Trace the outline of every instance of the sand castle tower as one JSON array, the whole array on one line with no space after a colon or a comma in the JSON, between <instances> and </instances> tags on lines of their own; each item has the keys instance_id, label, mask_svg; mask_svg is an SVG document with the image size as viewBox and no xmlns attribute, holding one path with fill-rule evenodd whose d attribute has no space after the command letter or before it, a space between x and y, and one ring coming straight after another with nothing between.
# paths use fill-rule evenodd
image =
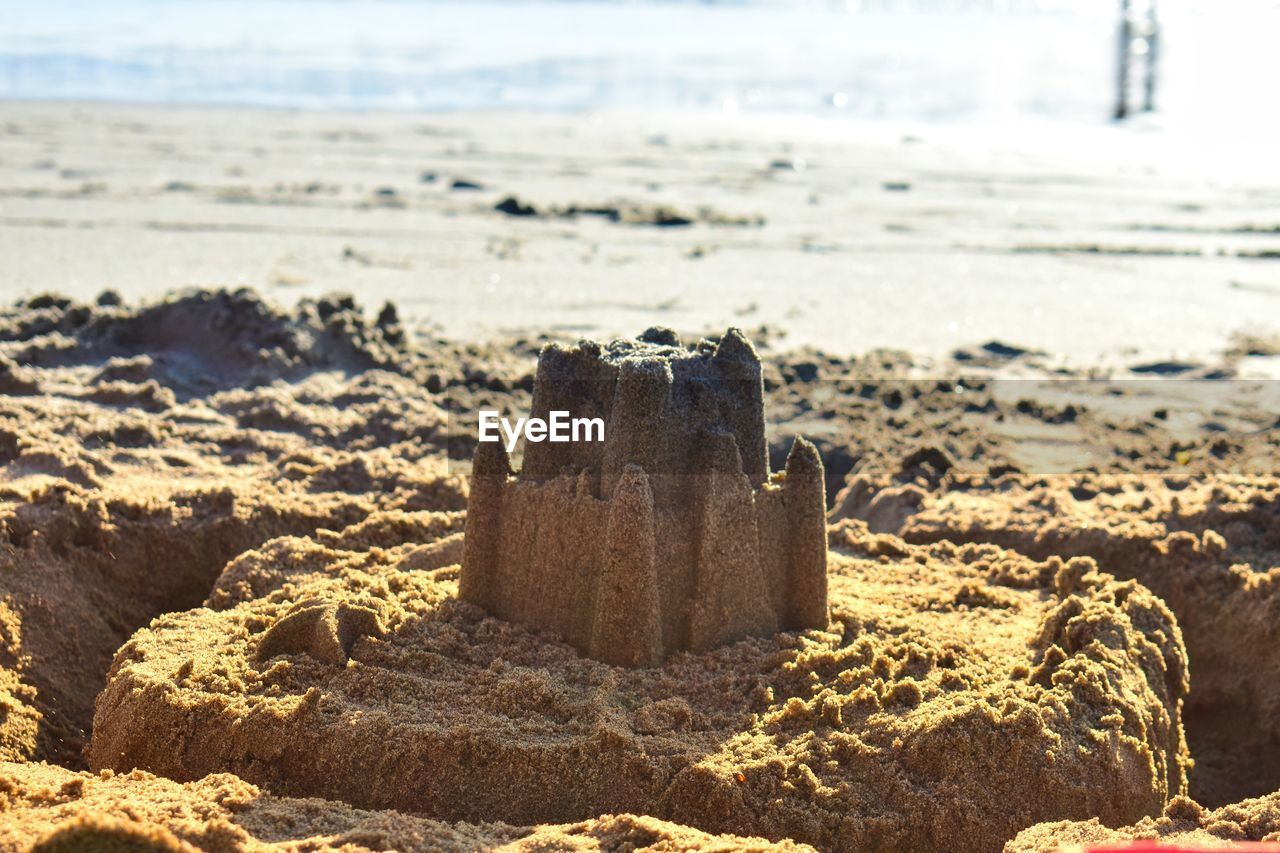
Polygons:
<instances>
[{"instance_id":1,"label":"sand castle tower","mask_svg":"<svg viewBox=\"0 0 1280 853\"><path fill-rule=\"evenodd\" d=\"M702 651L746 637L828 625L823 463L812 444L797 438L782 473L769 474L760 359L740 331L732 328L717 344L703 341L690 351L667 329L651 329L637 340L545 347L539 358L530 417L547 418L554 410L604 420L604 441L526 442L522 470L514 476L502 442L480 442L474 461L459 596L506 620L554 631L585 654L611 664L637 667L654 666L676 650Z\"/></svg>"}]
</instances>

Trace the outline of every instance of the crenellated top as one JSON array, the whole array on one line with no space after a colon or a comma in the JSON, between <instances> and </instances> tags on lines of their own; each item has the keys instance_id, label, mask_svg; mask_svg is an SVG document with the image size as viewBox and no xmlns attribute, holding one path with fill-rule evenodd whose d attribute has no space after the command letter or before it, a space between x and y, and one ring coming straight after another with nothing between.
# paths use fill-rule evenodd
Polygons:
<instances>
[{"instance_id":1,"label":"crenellated top","mask_svg":"<svg viewBox=\"0 0 1280 853\"><path fill-rule=\"evenodd\" d=\"M659 485L660 502L679 491L678 479L693 470L705 436L726 433L734 438L742 458L742 468L755 487L767 480L768 468L764 426L762 374L759 358L740 330L732 329L715 345L704 340L692 349L685 349L671 330L650 329L637 340L618 340L605 345L585 340L571 347L547 344L539 358L530 417L546 418L552 410L567 410L575 417L601 417L605 423L605 442L541 443L526 445L521 479L543 480L560 475L569 469L598 471L602 479L599 494L609 494L626 464L638 464L652 475L675 475L677 482Z\"/></svg>"}]
</instances>

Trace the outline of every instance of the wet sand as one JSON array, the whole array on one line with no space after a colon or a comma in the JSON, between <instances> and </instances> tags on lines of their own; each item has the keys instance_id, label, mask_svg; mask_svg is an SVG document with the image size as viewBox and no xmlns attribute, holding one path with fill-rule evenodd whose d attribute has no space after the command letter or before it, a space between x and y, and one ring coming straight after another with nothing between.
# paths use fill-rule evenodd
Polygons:
<instances>
[{"instance_id":1,"label":"wet sand","mask_svg":"<svg viewBox=\"0 0 1280 853\"><path fill-rule=\"evenodd\" d=\"M0 132L0 256L7 262L3 292L17 297L53 289L88 300L108 286L133 299L187 285L250 286L285 304L334 289L360 293L370 308L392 298L410 325L434 325L452 339L485 341L506 334L626 336L656 322L691 333L766 325L786 333L792 346L815 345L844 356L886 346L937 360L957 348L997 339L1040 350L1081 367L1127 367L1161 360L1212 360L1242 328L1275 334L1280 186L1215 177L1214 164L1189 161L1158 134L1103 128L1090 132L1046 128L998 139L968 131L778 118L611 113L553 116L508 114L390 115L8 103Z\"/></svg>"}]
</instances>

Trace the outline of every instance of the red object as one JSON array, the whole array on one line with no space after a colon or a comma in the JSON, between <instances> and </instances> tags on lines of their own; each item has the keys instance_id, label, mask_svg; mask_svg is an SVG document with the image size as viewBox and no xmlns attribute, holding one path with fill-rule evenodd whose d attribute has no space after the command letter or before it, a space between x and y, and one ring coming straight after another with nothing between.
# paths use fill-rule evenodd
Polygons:
<instances>
[{"instance_id":1,"label":"red object","mask_svg":"<svg viewBox=\"0 0 1280 853\"><path fill-rule=\"evenodd\" d=\"M1085 848L1085 853L1215 853L1219 851L1240 851L1240 853L1280 853L1280 843L1264 842L1229 842L1221 845L1209 846L1197 844L1187 845L1175 843L1163 843L1156 841L1135 841L1113 844L1095 845Z\"/></svg>"}]
</instances>

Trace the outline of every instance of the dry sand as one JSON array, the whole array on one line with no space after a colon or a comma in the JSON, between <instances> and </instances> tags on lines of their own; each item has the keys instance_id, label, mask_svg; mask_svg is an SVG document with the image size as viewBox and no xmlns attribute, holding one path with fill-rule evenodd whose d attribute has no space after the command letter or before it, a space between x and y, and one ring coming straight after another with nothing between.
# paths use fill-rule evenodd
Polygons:
<instances>
[{"instance_id":1,"label":"dry sand","mask_svg":"<svg viewBox=\"0 0 1280 853\"><path fill-rule=\"evenodd\" d=\"M908 541L991 541L1030 555L1090 556L1116 576L1136 579L1162 597L1176 613L1187 643L1195 688L1184 711L1188 737L1196 760L1192 792L1202 802L1219 805L1280 788L1280 481L1274 478L1222 476L1199 482L1183 477L1119 477L1112 475L1019 482L1011 477L997 484L967 483L926 500L898 529Z\"/></svg>"},{"instance_id":2,"label":"dry sand","mask_svg":"<svg viewBox=\"0 0 1280 853\"><path fill-rule=\"evenodd\" d=\"M1160 816L1146 819L1133 826L1110 830L1097 821L1047 823L1024 831L1006 845L1004 853L1073 853L1090 845L1123 843L1133 841L1151 840L1164 844L1193 846L1197 849L1229 848L1236 842L1280 842L1280 794L1263 797L1209 810L1186 798L1175 798Z\"/></svg>"},{"instance_id":3,"label":"dry sand","mask_svg":"<svg viewBox=\"0 0 1280 853\"><path fill-rule=\"evenodd\" d=\"M229 774L211 775L195 783L179 784L137 770L124 775L77 773L45 764L0 764L0 843L2 849L30 849L44 853L74 853L79 850L160 853L191 853L195 851L347 851L370 850L433 851L507 850L511 851L652 849L658 851L728 851L803 850L801 845L730 836L713 836L646 816L608 815L572 824L534 827L514 827L497 823L450 824L392 812L364 811L333 802L276 797Z\"/></svg>"},{"instance_id":4,"label":"dry sand","mask_svg":"<svg viewBox=\"0 0 1280 853\"><path fill-rule=\"evenodd\" d=\"M752 639L709 652L676 654L658 670L621 670L584 658L555 638L500 621L455 598L467 493L464 459L471 456L475 423L448 410L528 407L536 341L460 346L406 334L388 311L375 323L348 300L311 301L285 313L245 293L197 292L140 308L38 299L3 314L4 615L5 758L127 771L136 766L185 782L230 772L278 797L326 797L340 829L351 807L412 811L451 821L563 824L631 811L701 830L807 841L832 849L937 849L964 837L966 849L993 850L1036 821L1101 819L1108 826L1136 824L1191 788L1221 800L1268 783L1265 759L1248 775L1231 761L1269 748L1268 681L1252 684L1240 666L1196 678L1196 653L1240 659L1231 634L1203 628L1194 615L1251 606L1248 667L1266 671L1275 488L1264 476L1210 472L1259 465L1273 446L1270 432L1203 430L1148 416L1146 406L1179 404L1144 393L1122 418L1114 389L1085 384L1069 417L1049 382L1035 403L1013 399L989 373L1024 358L992 355L963 384L906 378L911 360L884 352L850 360L805 350L767 355L763 365L770 457L783 459L796 432L815 432L830 483L848 481L833 510L924 543L946 536L975 543L914 546L849 520L831 528L830 628ZM1074 475L1029 475L1047 445L1072 448L1067 458L1110 461ZM1135 582L1096 572L1092 560L1165 593L1195 631L1189 682L1182 636L1166 606ZM112 797L149 801L147 785L123 778ZM1224 411L1257 418L1256 399L1243 392ZM22 827L42 808L20 798L10 816ZM1067 535L1089 510L1096 539ZM1184 702L1192 732L1190 753L1182 736ZM279 799L273 809L324 810ZM1213 789L1215 777L1252 786Z\"/></svg>"},{"instance_id":5,"label":"dry sand","mask_svg":"<svg viewBox=\"0 0 1280 853\"><path fill-rule=\"evenodd\" d=\"M629 670L598 664L551 637L524 630L456 600L456 568L414 569L416 546L383 547L408 533L404 517L372 515L348 541L276 540L230 568L204 608L158 619L121 649L98 703L89 758L94 769L142 768L183 781L226 770L278 793L339 799L367 808L392 808L449 819L560 822L608 812L644 812L707 829L800 840L825 848L916 850L964 836L977 848L994 848L1021 827L1049 817L1101 815L1120 825L1156 811L1185 785L1178 707L1186 688L1181 639L1166 609L1141 588L1094 575L1089 561L1035 563L991 547L915 549L856 527L838 528L831 566L832 629L743 641L709 653L676 655L659 670ZM264 660L257 650L304 601L316 612L307 635ZM336 659L309 650L326 631L350 656Z\"/></svg>"},{"instance_id":6,"label":"dry sand","mask_svg":"<svg viewBox=\"0 0 1280 853\"><path fill-rule=\"evenodd\" d=\"M959 138L915 139L630 118L334 116L6 104L0 242L9 296L59 289L78 296L25 299L0 311L0 759L0 849L22 849L49 833L90 848L112 832L170 849L457 847L737 848L740 835L813 842L827 849L1001 849L1051 849L1055 844L1195 831L1219 838L1273 835L1280 705L1276 393L1268 384L1140 379L1231 377L1272 370L1279 350L1269 281L1280 198L1273 190L1176 175L1129 160L997 156ZM781 470L796 435L814 440L832 507L829 625L672 657L655 670L623 670L585 658L553 636L500 621L456 598L477 409L530 410L536 355L545 340L635 332L658 322L691 333L741 324L761 346L769 467ZM158 296L176 283L254 281L288 309L239 290ZM366 304L319 294L334 287L361 291Z\"/></svg>"},{"instance_id":7,"label":"dry sand","mask_svg":"<svg viewBox=\"0 0 1280 853\"><path fill-rule=\"evenodd\" d=\"M466 485L433 450L445 446L445 416L406 378L363 368L389 356L372 352L386 343L377 329L367 352L341 327L343 311L330 316L331 325L273 314L253 300L224 293L193 296L140 315L116 309L47 305L8 314L0 324L8 341L0 361L10 379L0 402L1 522L6 667L15 703L0 722L0 754L11 760L38 758L80 766L98 683L120 643L156 614L198 605L228 560L270 537L354 523L376 507L463 509ZM289 374L309 377L291 387L264 385L267 379Z\"/></svg>"}]
</instances>

